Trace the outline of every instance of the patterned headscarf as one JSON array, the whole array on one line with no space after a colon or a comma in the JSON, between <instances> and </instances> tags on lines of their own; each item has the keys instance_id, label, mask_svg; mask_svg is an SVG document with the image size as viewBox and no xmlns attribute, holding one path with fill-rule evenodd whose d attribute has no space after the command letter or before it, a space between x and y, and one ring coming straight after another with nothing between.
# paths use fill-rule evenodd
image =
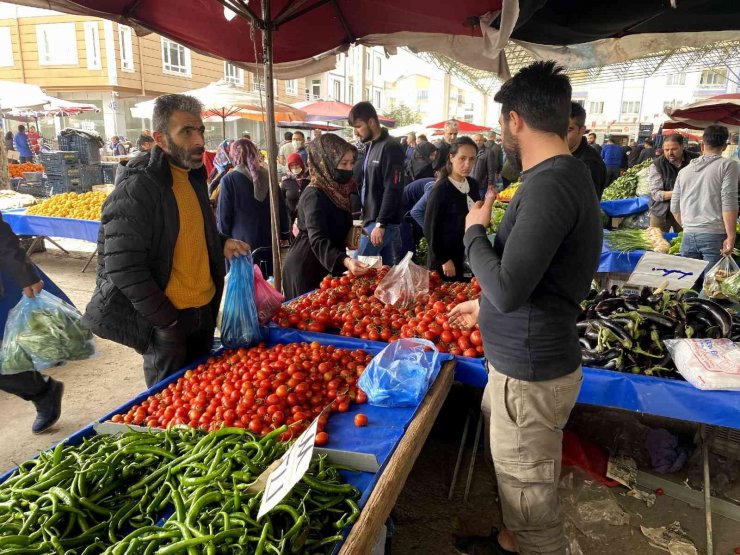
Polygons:
<instances>
[{"instance_id":1,"label":"patterned headscarf","mask_svg":"<svg viewBox=\"0 0 740 555\"><path fill-rule=\"evenodd\" d=\"M311 180L308 187L317 187L324 192L338 208L351 212L349 195L354 185L351 181L345 184L340 184L333 180L333 171L347 152L352 151L356 157L357 149L345 140L333 134L322 134L320 137L309 142L307 147L308 153L308 166Z\"/></svg>"},{"instance_id":2,"label":"patterned headscarf","mask_svg":"<svg viewBox=\"0 0 740 555\"><path fill-rule=\"evenodd\" d=\"M264 201L269 192L269 183L260 179L261 161L260 153L253 141L246 139L239 139L232 143L230 151L230 157L235 166L236 170L250 177L254 185L255 197L258 201Z\"/></svg>"},{"instance_id":3,"label":"patterned headscarf","mask_svg":"<svg viewBox=\"0 0 740 555\"><path fill-rule=\"evenodd\" d=\"M213 161L213 165L217 168L219 172L225 170L227 166L232 165L231 159L229 155L230 141L224 140L218 147Z\"/></svg>"}]
</instances>

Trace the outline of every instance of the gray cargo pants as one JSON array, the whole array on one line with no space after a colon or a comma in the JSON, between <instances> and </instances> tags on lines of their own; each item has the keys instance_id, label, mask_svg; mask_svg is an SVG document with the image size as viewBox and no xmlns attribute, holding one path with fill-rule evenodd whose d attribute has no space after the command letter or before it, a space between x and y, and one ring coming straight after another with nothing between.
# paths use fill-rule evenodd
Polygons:
<instances>
[{"instance_id":1,"label":"gray cargo pants","mask_svg":"<svg viewBox=\"0 0 740 555\"><path fill-rule=\"evenodd\" d=\"M562 431L574 406L582 384L582 367L565 376L550 380L533 382L514 379L498 372L489 364L489 378L483 397L482 410L485 415L490 415L490 445L495 467L504 523L507 529L515 534L520 555L563 555L567 546L563 527L564 523L557 492L562 456Z\"/></svg>"}]
</instances>

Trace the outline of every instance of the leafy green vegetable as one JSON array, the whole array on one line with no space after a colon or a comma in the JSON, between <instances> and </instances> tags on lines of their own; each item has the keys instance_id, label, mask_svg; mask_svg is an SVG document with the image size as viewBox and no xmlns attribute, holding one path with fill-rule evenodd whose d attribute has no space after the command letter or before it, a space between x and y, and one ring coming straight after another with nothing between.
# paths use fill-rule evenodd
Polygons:
<instances>
[{"instance_id":1,"label":"leafy green vegetable","mask_svg":"<svg viewBox=\"0 0 740 555\"><path fill-rule=\"evenodd\" d=\"M732 300L736 302L740 302L740 272L737 272L722 282L721 287L721 291L727 298Z\"/></svg>"},{"instance_id":2,"label":"leafy green vegetable","mask_svg":"<svg viewBox=\"0 0 740 555\"><path fill-rule=\"evenodd\" d=\"M672 239L669 254L676 255L680 254L680 249L683 236L683 231L680 231L676 237Z\"/></svg>"},{"instance_id":3,"label":"leafy green vegetable","mask_svg":"<svg viewBox=\"0 0 740 555\"><path fill-rule=\"evenodd\" d=\"M652 164L652 160L646 160L646 161L629 169L605 189L602 196L602 200L616 200L637 197L638 173L645 168Z\"/></svg>"},{"instance_id":4,"label":"leafy green vegetable","mask_svg":"<svg viewBox=\"0 0 740 555\"><path fill-rule=\"evenodd\" d=\"M507 204L499 201L495 201L493 207L490 223L487 229L487 234L489 235L498 232L499 227L504 217L507 206Z\"/></svg>"}]
</instances>

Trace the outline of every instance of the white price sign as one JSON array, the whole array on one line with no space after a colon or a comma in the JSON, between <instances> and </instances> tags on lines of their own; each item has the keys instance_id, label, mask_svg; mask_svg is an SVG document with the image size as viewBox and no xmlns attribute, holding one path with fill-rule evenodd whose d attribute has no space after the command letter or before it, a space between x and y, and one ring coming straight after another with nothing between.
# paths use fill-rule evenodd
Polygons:
<instances>
[{"instance_id":1,"label":"white price sign","mask_svg":"<svg viewBox=\"0 0 740 555\"><path fill-rule=\"evenodd\" d=\"M667 282L666 288L672 290L679 290L691 287L705 269L708 263L705 261L648 251L642 257L635 268L629 279L629 283L653 287L661 287Z\"/></svg>"},{"instance_id":2,"label":"white price sign","mask_svg":"<svg viewBox=\"0 0 740 555\"><path fill-rule=\"evenodd\" d=\"M282 501L285 497L300 480L309 468L314 449L315 438L318 426L318 417L312 423L307 430L303 432L283 457L279 466L269 475L258 514L256 519L260 519Z\"/></svg>"}]
</instances>

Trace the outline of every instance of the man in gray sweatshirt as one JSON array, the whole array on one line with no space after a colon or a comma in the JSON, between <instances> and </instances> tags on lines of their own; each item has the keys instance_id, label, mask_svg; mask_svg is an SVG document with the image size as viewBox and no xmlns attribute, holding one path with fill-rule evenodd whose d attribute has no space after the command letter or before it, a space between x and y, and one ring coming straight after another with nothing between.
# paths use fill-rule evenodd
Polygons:
<instances>
[{"instance_id":1,"label":"man in gray sweatshirt","mask_svg":"<svg viewBox=\"0 0 740 555\"><path fill-rule=\"evenodd\" d=\"M670 204L671 211L684 230L680 252L681 256L709 261L707 268L714 266L722 256L730 255L734 247L738 214L738 186L740 179L740 166L737 161L721 157L728 141L728 129L720 125L711 125L704 130L703 138L704 148L702 156L694 159L678 173Z\"/></svg>"}]
</instances>

